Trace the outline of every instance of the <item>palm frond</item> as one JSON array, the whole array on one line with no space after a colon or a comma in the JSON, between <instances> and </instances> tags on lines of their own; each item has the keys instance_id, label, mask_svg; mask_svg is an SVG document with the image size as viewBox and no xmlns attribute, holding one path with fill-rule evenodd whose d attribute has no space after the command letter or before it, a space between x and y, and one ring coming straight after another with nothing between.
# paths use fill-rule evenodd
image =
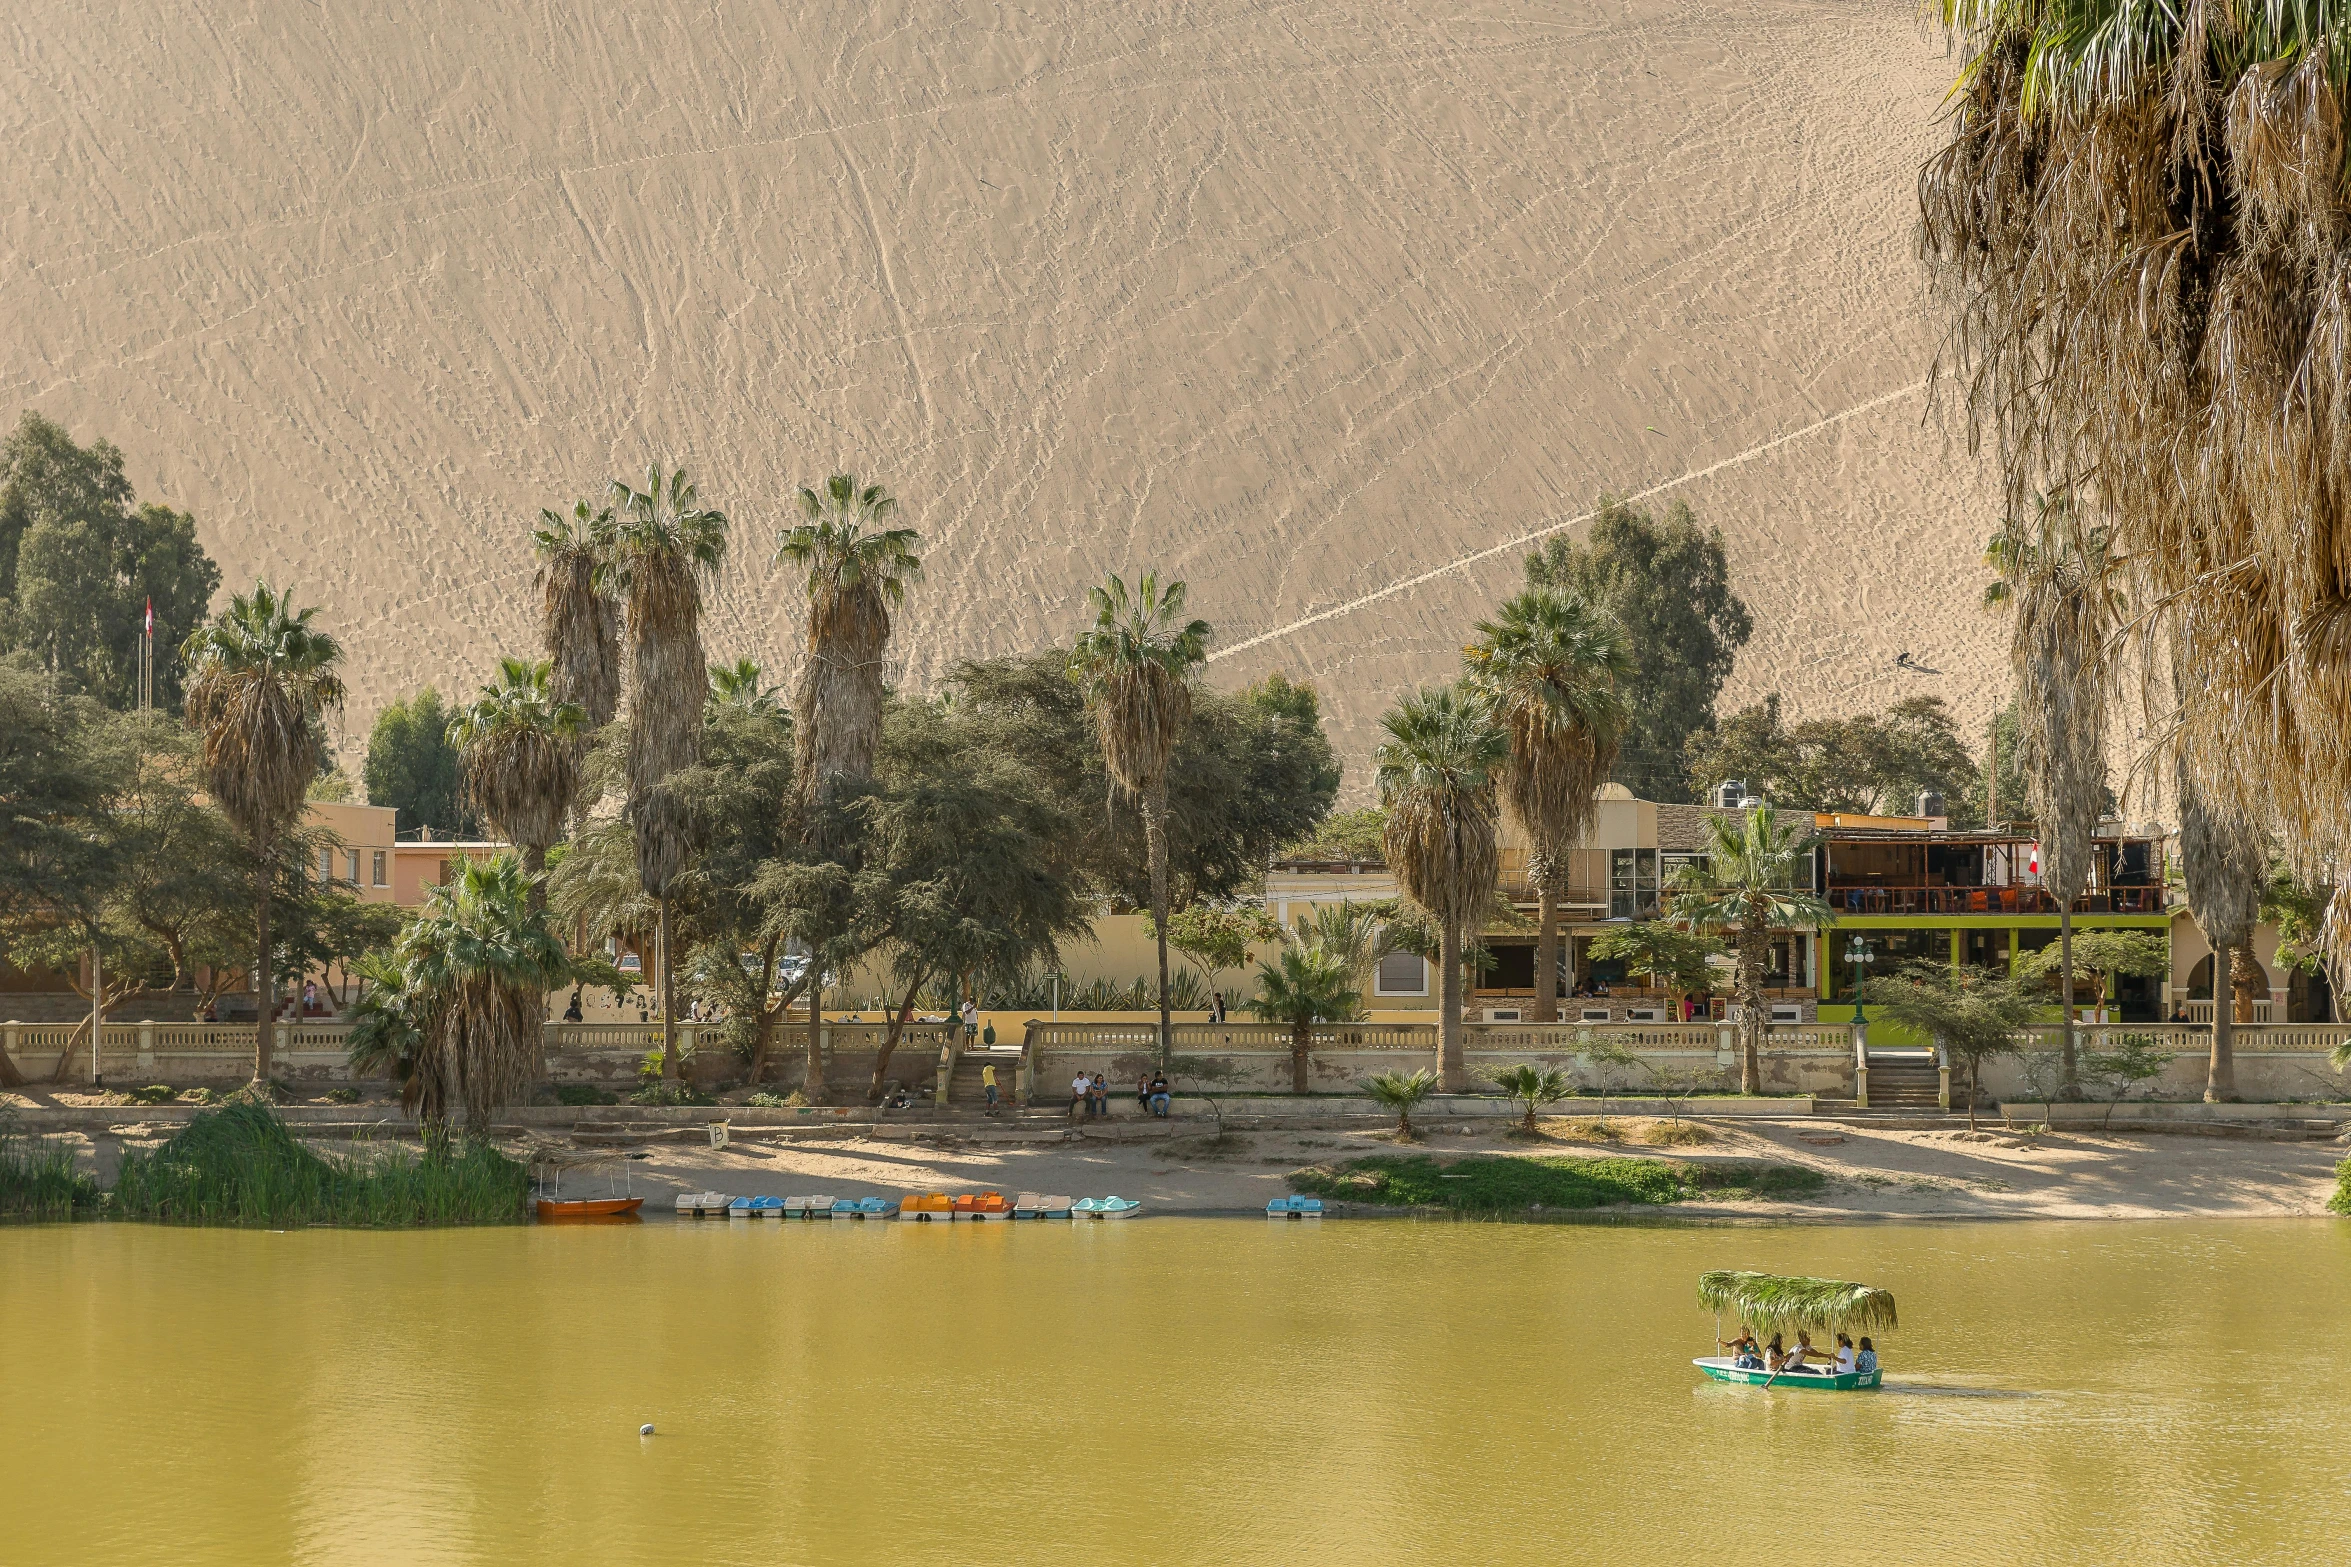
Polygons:
<instances>
[{"instance_id":1,"label":"palm frond","mask_svg":"<svg viewBox=\"0 0 2351 1567\"><path fill-rule=\"evenodd\" d=\"M1717 1270L1701 1275L1698 1293L1701 1308L1738 1318L1757 1331L1790 1331L1800 1328L1832 1328L1857 1333L1882 1333L1898 1328L1894 1297L1889 1291L1861 1284L1798 1276L1781 1276L1757 1272Z\"/></svg>"}]
</instances>

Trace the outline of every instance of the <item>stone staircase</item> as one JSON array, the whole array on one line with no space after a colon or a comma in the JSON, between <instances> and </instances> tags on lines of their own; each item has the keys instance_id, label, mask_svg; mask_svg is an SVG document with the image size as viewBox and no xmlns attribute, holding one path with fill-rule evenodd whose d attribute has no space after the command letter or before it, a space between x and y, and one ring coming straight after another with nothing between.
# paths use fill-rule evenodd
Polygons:
<instances>
[{"instance_id":1,"label":"stone staircase","mask_svg":"<svg viewBox=\"0 0 2351 1567\"><path fill-rule=\"evenodd\" d=\"M951 1107L982 1108L986 1102L981 1074L985 1066L992 1064L996 1067L1000 1101L1005 1107L1010 1107L1017 1093L1019 1066L1023 1052L1020 1046L1000 1044L994 1047L978 1046L963 1052L958 1058L950 1080L948 1102Z\"/></svg>"},{"instance_id":2,"label":"stone staircase","mask_svg":"<svg viewBox=\"0 0 2351 1567\"><path fill-rule=\"evenodd\" d=\"M1869 1058L1868 1112L1891 1111L1943 1113L1940 1101L1940 1072L1930 1052L1872 1053Z\"/></svg>"}]
</instances>

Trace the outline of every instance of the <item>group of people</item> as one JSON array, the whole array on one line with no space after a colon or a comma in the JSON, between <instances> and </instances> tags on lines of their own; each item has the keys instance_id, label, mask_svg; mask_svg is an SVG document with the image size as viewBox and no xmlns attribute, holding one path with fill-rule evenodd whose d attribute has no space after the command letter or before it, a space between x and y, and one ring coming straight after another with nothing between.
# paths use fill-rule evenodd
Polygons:
<instances>
[{"instance_id":1,"label":"group of people","mask_svg":"<svg viewBox=\"0 0 2351 1567\"><path fill-rule=\"evenodd\" d=\"M1103 1074L1080 1071L1073 1078L1071 1084L1071 1114L1073 1118L1108 1117L1108 1088ZM1172 1087L1162 1071L1137 1079L1137 1103L1148 1114L1163 1118L1170 1114Z\"/></svg>"},{"instance_id":2,"label":"group of people","mask_svg":"<svg viewBox=\"0 0 2351 1567\"><path fill-rule=\"evenodd\" d=\"M1734 1340L1717 1343L1731 1354L1735 1368L1782 1374L1842 1374L1875 1372L1880 1365L1870 1336L1861 1336L1857 1348L1851 1336L1838 1332L1833 1362L1823 1363L1816 1360L1821 1354L1813 1345L1808 1331L1797 1330L1795 1347L1785 1347L1782 1334L1774 1333L1766 1345L1759 1345L1755 1335L1743 1324Z\"/></svg>"}]
</instances>

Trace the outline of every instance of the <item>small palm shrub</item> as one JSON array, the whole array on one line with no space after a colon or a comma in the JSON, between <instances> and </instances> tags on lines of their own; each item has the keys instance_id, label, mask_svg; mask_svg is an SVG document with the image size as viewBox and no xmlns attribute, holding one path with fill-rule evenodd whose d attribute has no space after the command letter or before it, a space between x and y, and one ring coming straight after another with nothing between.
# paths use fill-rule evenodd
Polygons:
<instances>
[{"instance_id":1,"label":"small palm shrub","mask_svg":"<svg viewBox=\"0 0 2351 1567\"><path fill-rule=\"evenodd\" d=\"M1388 1072L1375 1075L1365 1081L1365 1091L1379 1105L1399 1115L1398 1136L1405 1138L1413 1137L1409 1114L1437 1088L1437 1075L1425 1068L1408 1073Z\"/></svg>"},{"instance_id":2,"label":"small palm shrub","mask_svg":"<svg viewBox=\"0 0 2351 1567\"><path fill-rule=\"evenodd\" d=\"M1508 1100L1524 1106L1522 1126L1525 1133L1534 1134L1537 1130L1537 1114L1542 1105L1558 1102L1569 1097L1573 1090L1572 1074L1564 1068L1525 1063L1506 1069L1493 1079Z\"/></svg>"}]
</instances>

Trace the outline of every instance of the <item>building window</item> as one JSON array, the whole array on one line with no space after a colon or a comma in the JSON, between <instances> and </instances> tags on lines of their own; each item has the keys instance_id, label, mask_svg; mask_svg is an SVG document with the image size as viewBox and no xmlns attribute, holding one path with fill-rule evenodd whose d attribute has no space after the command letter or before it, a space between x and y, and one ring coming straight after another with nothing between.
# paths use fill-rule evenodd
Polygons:
<instances>
[{"instance_id":1,"label":"building window","mask_svg":"<svg viewBox=\"0 0 2351 1567\"><path fill-rule=\"evenodd\" d=\"M1422 996L1428 994L1426 961L1414 953L1394 952L1381 957L1375 975L1375 993L1381 995L1399 995Z\"/></svg>"},{"instance_id":2,"label":"building window","mask_svg":"<svg viewBox=\"0 0 2351 1567\"><path fill-rule=\"evenodd\" d=\"M334 849L322 847L319 851L319 879L322 884L331 884L334 880Z\"/></svg>"},{"instance_id":3,"label":"building window","mask_svg":"<svg viewBox=\"0 0 2351 1567\"><path fill-rule=\"evenodd\" d=\"M385 850L372 851L371 861L372 885L379 887L387 886L387 856Z\"/></svg>"},{"instance_id":4,"label":"building window","mask_svg":"<svg viewBox=\"0 0 2351 1567\"><path fill-rule=\"evenodd\" d=\"M1610 918L1646 919L1655 917L1658 908L1659 870L1658 850L1618 848L1610 850Z\"/></svg>"},{"instance_id":5,"label":"building window","mask_svg":"<svg viewBox=\"0 0 2351 1567\"><path fill-rule=\"evenodd\" d=\"M347 883L357 886L360 878L360 852L355 849L346 851Z\"/></svg>"}]
</instances>

